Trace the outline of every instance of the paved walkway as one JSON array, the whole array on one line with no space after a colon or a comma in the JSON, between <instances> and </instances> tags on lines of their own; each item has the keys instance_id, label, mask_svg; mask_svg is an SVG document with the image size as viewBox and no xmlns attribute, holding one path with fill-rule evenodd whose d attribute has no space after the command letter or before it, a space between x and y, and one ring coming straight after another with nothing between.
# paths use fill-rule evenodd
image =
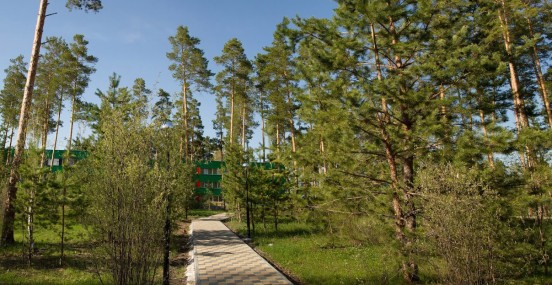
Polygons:
<instances>
[{"instance_id":1,"label":"paved walkway","mask_svg":"<svg viewBox=\"0 0 552 285\"><path fill-rule=\"evenodd\" d=\"M227 217L223 215L216 215L208 218L193 221L191 226L193 235L194 255L195 284L201 285L228 284L282 284L291 285L292 283L240 239L221 222Z\"/></svg>"}]
</instances>

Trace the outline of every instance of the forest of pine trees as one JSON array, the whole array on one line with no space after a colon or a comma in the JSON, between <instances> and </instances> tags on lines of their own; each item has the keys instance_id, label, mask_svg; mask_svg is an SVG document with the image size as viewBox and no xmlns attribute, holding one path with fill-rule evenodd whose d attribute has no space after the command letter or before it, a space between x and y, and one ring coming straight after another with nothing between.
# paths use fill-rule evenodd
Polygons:
<instances>
[{"instance_id":1,"label":"forest of pine trees","mask_svg":"<svg viewBox=\"0 0 552 285\"><path fill-rule=\"evenodd\" d=\"M193 205L193 162L214 159L225 161L222 188L226 207L239 221L245 216L246 200L243 185L250 182L253 222L269 221L276 230L281 219L304 221L322 228L328 235L368 242L375 236L393 246L400 273L406 282L425 282L423 277L435 272L438 282L452 284L493 284L535 275L549 275L552 198L552 113L550 103L552 88L552 3L547 0L340 0L332 18L285 18L275 29L272 43L252 58L248 57L240 38L229 39L215 58L207 59L199 47L200 37L183 25L168 39L167 68L181 89L174 95L139 78L130 86L121 86L121 75L112 73L107 90L96 90L98 105L83 99L98 60L87 47L86 35L75 35L72 40L49 36L33 54L29 67L24 56L16 54L6 68L0 96L3 189L2 244L15 243L13 229L17 217L27 226L28 261L32 263L34 222L60 227L60 265L63 261L66 216L90 217L78 221L91 225L106 263L114 265L111 276L121 284L153 282L153 264L161 260L164 220L178 221ZM46 146L51 141L56 150L59 128L69 128L68 149L88 151L89 157L58 174L43 170L47 167ZM202 100L195 92L215 97L213 126L202 121L199 110ZM69 8L99 11L101 1L67 1ZM272 162L276 168L251 167L246 179L243 163ZM75 122L84 123L91 132L86 136L72 134ZM131 239L153 245L113 249ZM62 110L72 114L66 124L59 119ZM204 136L204 128L213 128L214 137Z\"/></svg>"}]
</instances>

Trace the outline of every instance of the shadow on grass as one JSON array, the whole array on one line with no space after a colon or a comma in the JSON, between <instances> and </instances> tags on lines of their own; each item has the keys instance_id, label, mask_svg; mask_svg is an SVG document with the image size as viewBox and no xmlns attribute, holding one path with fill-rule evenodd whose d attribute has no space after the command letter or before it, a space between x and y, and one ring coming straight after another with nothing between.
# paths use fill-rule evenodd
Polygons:
<instances>
[{"instance_id":1,"label":"shadow on grass","mask_svg":"<svg viewBox=\"0 0 552 285\"><path fill-rule=\"evenodd\" d=\"M317 234L321 233L321 230L316 229L312 228L300 227L295 227L291 228L282 228L277 231L273 229L263 230L265 229L253 231L253 235L258 238L286 238L300 236L310 235Z\"/></svg>"},{"instance_id":2,"label":"shadow on grass","mask_svg":"<svg viewBox=\"0 0 552 285\"><path fill-rule=\"evenodd\" d=\"M62 268L71 268L81 270L86 270L94 267L94 260L91 255L92 247L84 243L66 245L64 261L63 266L60 266L60 249L59 244L49 243L37 243L35 246L35 251L32 258L32 263L30 267L28 265L26 244L18 243L17 244L0 248L0 267L5 269L12 270L30 268L40 270Z\"/></svg>"}]
</instances>

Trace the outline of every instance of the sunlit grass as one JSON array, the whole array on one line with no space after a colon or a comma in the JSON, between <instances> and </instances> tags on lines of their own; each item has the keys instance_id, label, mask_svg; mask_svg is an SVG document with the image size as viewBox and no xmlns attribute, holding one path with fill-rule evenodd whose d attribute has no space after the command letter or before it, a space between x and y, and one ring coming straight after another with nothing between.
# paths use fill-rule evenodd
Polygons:
<instances>
[{"instance_id":1,"label":"sunlit grass","mask_svg":"<svg viewBox=\"0 0 552 285\"><path fill-rule=\"evenodd\" d=\"M35 250L32 265L28 267L26 258L27 250L27 245L21 225L16 225L16 229L15 234L16 244L12 246L0 248L0 284L101 284L96 273L91 256L91 247L89 244L88 232L82 225L77 225L67 228L66 234L65 261L64 266L59 266L60 248L60 237L59 228L53 227L48 228L36 227L35 232Z\"/></svg>"},{"instance_id":2,"label":"sunlit grass","mask_svg":"<svg viewBox=\"0 0 552 285\"><path fill-rule=\"evenodd\" d=\"M337 245L328 235L302 223L284 223L279 226L279 232L275 231L271 228L265 230L258 225L253 239L258 250L263 252L266 258L277 264L289 274L300 280L303 284L397 284L401 282L398 264L393 255L393 249L382 245L358 245L342 239ZM230 222L229 226L234 229L238 229L241 235L245 233L244 223Z\"/></svg>"},{"instance_id":3,"label":"sunlit grass","mask_svg":"<svg viewBox=\"0 0 552 285\"><path fill-rule=\"evenodd\" d=\"M193 219L197 218L206 217L222 213L226 212L222 210L216 210L196 209L190 209L188 213L188 219Z\"/></svg>"}]
</instances>

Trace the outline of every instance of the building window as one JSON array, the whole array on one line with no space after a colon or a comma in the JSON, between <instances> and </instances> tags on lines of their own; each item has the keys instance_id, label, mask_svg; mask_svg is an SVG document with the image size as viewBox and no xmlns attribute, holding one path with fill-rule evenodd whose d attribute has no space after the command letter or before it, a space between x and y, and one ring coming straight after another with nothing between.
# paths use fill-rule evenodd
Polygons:
<instances>
[{"instance_id":1,"label":"building window","mask_svg":"<svg viewBox=\"0 0 552 285\"><path fill-rule=\"evenodd\" d=\"M48 167L49 166L60 166L61 164L61 159L59 159L55 158L54 160L53 158L53 162L52 164L52 159L48 159L46 163Z\"/></svg>"}]
</instances>

